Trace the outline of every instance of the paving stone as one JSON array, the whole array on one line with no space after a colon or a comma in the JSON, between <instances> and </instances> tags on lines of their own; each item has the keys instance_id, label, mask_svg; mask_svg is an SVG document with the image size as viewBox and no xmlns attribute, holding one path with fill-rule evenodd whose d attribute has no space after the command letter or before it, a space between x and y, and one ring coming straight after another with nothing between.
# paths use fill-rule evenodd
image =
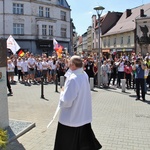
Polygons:
<instances>
[{"instance_id":1,"label":"paving stone","mask_svg":"<svg viewBox=\"0 0 150 150\"><path fill-rule=\"evenodd\" d=\"M109 90L95 88L95 92L92 90L92 98L93 116L92 127L95 134L97 138L103 146L102 150L150 150L150 103L150 99L149 90L146 96L146 102L140 101L135 101L135 92L132 90L126 90L126 93L122 93L120 89L107 89ZM56 130L57 126L58 116L56 118L47 131L43 132L46 128L47 125L52 118L56 109L58 103L59 97L59 93L55 93L55 85L53 84L44 85L44 96L46 99L40 99L41 93L40 85L31 85L30 87L17 83L17 85L12 85L14 96L8 97L9 111L9 115L10 119L23 120L36 123L36 127L17 139L17 140L7 146L7 150L53 150L54 143Z\"/></svg>"}]
</instances>

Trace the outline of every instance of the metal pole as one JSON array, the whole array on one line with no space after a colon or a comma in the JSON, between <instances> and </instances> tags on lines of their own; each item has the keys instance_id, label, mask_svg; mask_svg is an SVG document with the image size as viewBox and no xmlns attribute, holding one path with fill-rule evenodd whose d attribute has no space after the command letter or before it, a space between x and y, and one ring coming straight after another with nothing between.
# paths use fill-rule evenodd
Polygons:
<instances>
[{"instance_id":1,"label":"metal pole","mask_svg":"<svg viewBox=\"0 0 150 150\"><path fill-rule=\"evenodd\" d=\"M92 76L90 79L90 89L93 90L94 88L94 78Z\"/></svg>"},{"instance_id":2,"label":"metal pole","mask_svg":"<svg viewBox=\"0 0 150 150\"><path fill-rule=\"evenodd\" d=\"M100 24L100 17L102 13L105 8L102 6L97 6L99 7L95 7L94 10L96 10L98 17L98 25L99 23L98 30L98 35L99 33L98 38L99 45L98 50L98 72L97 77L98 87L100 87L101 83L101 63L100 56L101 52L100 41L101 43L100 38L100 27L101 29Z\"/></svg>"},{"instance_id":3,"label":"metal pole","mask_svg":"<svg viewBox=\"0 0 150 150\"><path fill-rule=\"evenodd\" d=\"M64 85L64 76L60 76L60 87L62 88Z\"/></svg>"},{"instance_id":4,"label":"metal pole","mask_svg":"<svg viewBox=\"0 0 150 150\"><path fill-rule=\"evenodd\" d=\"M41 80L41 98L45 99L44 98L44 84L43 86L44 79L42 75Z\"/></svg>"},{"instance_id":5,"label":"metal pole","mask_svg":"<svg viewBox=\"0 0 150 150\"><path fill-rule=\"evenodd\" d=\"M99 42L98 47L99 45L98 50L98 76L97 74L98 87L100 87L101 83L101 66L100 53L101 53L100 48L100 14L98 14L99 25L98 30L98 44Z\"/></svg>"},{"instance_id":6,"label":"metal pole","mask_svg":"<svg viewBox=\"0 0 150 150\"><path fill-rule=\"evenodd\" d=\"M58 92L58 76L56 72L56 75L55 86L56 84L55 88L55 92Z\"/></svg>"}]
</instances>

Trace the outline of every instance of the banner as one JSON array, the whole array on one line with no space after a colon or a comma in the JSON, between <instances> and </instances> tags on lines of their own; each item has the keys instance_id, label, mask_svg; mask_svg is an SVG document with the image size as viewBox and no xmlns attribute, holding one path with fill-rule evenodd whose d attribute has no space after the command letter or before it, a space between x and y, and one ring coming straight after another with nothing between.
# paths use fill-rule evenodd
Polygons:
<instances>
[{"instance_id":1,"label":"banner","mask_svg":"<svg viewBox=\"0 0 150 150\"><path fill-rule=\"evenodd\" d=\"M7 40L7 49L9 49L14 53L12 54L16 54L16 53L20 48L20 47L12 36L10 35L8 39Z\"/></svg>"}]
</instances>

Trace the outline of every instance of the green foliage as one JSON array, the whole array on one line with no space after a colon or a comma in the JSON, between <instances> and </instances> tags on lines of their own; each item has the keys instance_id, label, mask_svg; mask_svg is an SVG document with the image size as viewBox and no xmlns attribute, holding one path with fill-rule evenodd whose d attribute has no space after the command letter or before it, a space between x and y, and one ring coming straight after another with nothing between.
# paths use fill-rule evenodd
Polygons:
<instances>
[{"instance_id":1,"label":"green foliage","mask_svg":"<svg viewBox=\"0 0 150 150\"><path fill-rule=\"evenodd\" d=\"M5 148L8 141L8 136L7 131L6 131L2 129L0 129L0 148Z\"/></svg>"}]
</instances>

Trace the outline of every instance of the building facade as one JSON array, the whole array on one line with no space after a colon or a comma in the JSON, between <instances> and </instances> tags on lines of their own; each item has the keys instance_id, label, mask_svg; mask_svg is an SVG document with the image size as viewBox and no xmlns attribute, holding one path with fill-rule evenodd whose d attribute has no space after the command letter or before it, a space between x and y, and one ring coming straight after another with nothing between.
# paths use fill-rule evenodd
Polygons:
<instances>
[{"instance_id":1,"label":"building facade","mask_svg":"<svg viewBox=\"0 0 150 150\"><path fill-rule=\"evenodd\" d=\"M89 26L87 30L87 52L92 52L92 26Z\"/></svg>"},{"instance_id":2,"label":"building facade","mask_svg":"<svg viewBox=\"0 0 150 150\"><path fill-rule=\"evenodd\" d=\"M123 14L114 27L109 30L108 32L103 35L102 36L102 49L106 49L110 50L110 54L111 53L117 52L117 54L122 55L124 52L126 55L130 55L132 52L136 52L136 54L138 50L137 49L138 44L136 44L137 37L136 33L136 29L138 34L139 34L139 26L137 29L136 18L140 18L142 10L146 14L150 8L150 4L146 4L132 9L127 9ZM144 17L143 15L142 19Z\"/></svg>"},{"instance_id":3,"label":"building facade","mask_svg":"<svg viewBox=\"0 0 150 150\"><path fill-rule=\"evenodd\" d=\"M26 51L33 52L31 53L38 54L44 53L51 54L53 51L53 38L55 38L58 42L60 44L69 51L70 49L70 42L71 36L70 32L71 26L70 6L68 4L66 0L29 0L23 0L25 1L19 0L1 0L0 3L0 26L1 24L0 33L0 37L3 38L7 39L10 35L12 35L19 45L20 47Z\"/></svg>"},{"instance_id":4,"label":"building facade","mask_svg":"<svg viewBox=\"0 0 150 150\"><path fill-rule=\"evenodd\" d=\"M82 51L85 52L87 51L87 32L85 32L82 36Z\"/></svg>"}]
</instances>

